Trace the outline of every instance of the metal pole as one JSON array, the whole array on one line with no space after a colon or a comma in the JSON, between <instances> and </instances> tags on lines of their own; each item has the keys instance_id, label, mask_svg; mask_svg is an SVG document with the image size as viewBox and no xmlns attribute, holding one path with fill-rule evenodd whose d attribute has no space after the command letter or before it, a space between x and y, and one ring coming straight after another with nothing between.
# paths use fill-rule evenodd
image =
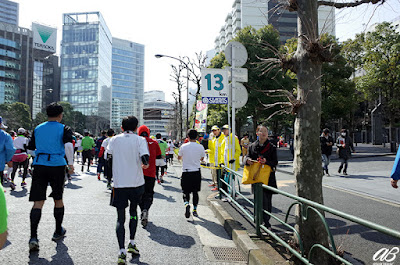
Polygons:
<instances>
[{"instance_id":1,"label":"metal pole","mask_svg":"<svg viewBox=\"0 0 400 265\"><path fill-rule=\"evenodd\" d=\"M235 57L235 50L233 44L232 47L232 51L231 49L232 54L232 58L231 79L231 85L232 107L232 127L231 148L231 153L230 151L231 156L230 158L231 160L235 158L235 148L236 144L235 131L235 125L236 127L235 120L235 79L233 73L235 66L236 68ZM232 197L235 198L235 176L233 176L233 179L231 184L232 188ZM235 164L236 162L234 162L231 168L236 171Z\"/></svg>"}]
</instances>

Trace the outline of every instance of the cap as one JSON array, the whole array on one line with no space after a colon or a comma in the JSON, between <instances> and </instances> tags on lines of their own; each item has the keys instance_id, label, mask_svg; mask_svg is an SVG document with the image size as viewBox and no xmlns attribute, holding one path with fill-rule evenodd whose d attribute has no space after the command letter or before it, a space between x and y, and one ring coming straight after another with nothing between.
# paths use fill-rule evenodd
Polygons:
<instances>
[{"instance_id":1,"label":"cap","mask_svg":"<svg viewBox=\"0 0 400 265\"><path fill-rule=\"evenodd\" d=\"M219 127L217 125L213 125L215 126L212 126L211 130L219 130Z\"/></svg>"},{"instance_id":2,"label":"cap","mask_svg":"<svg viewBox=\"0 0 400 265\"><path fill-rule=\"evenodd\" d=\"M6 129L9 128L2 123L0 123L0 128L2 129Z\"/></svg>"},{"instance_id":3,"label":"cap","mask_svg":"<svg viewBox=\"0 0 400 265\"><path fill-rule=\"evenodd\" d=\"M0 123L2 123L2 117L0 115Z\"/></svg>"},{"instance_id":4,"label":"cap","mask_svg":"<svg viewBox=\"0 0 400 265\"><path fill-rule=\"evenodd\" d=\"M229 129L229 125L225 125L221 127L223 128L221 129Z\"/></svg>"},{"instance_id":5,"label":"cap","mask_svg":"<svg viewBox=\"0 0 400 265\"><path fill-rule=\"evenodd\" d=\"M25 133L25 129L23 128L19 128L17 132L19 134L24 134Z\"/></svg>"}]
</instances>

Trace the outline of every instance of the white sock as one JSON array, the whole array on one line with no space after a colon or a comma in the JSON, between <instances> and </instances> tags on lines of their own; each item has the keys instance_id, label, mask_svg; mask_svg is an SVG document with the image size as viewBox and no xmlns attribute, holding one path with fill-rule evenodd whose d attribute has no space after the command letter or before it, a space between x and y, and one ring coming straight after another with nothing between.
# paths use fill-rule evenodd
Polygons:
<instances>
[{"instance_id":1,"label":"white sock","mask_svg":"<svg viewBox=\"0 0 400 265\"><path fill-rule=\"evenodd\" d=\"M133 245L135 245L135 241L134 240L130 240L130 243Z\"/></svg>"},{"instance_id":2,"label":"white sock","mask_svg":"<svg viewBox=\"0 0 400 265\"><path fill-rule=\"evenodd\" d=\"M125 255L127 254L126 249L120 249L119 254L120 256L123 252Z\"/></svg>"}]
</instances>

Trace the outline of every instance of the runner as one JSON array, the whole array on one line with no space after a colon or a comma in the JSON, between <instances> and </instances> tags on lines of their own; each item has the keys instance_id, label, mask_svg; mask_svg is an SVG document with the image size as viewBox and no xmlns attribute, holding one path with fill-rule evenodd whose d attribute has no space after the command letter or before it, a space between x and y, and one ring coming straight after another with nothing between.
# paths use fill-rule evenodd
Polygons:
<instances>
[{"instance_id":1,"label":"runner","mask_svg":"<svg viewBox=\"0 0 400 265\"><path fill-rule=\"evenodd\" d=\"M23 128L19 128L17 132L18 136L15 138L13 143L15 148L16 148L16 151L12 159L13 165L13 170L11 174L11 181L10 186L12 190L15 190L16 185L14 184L15 175L20 165L21 166L23 167L23 179L21 183L21 187L25 187L27 185L25 181L28 171L29 162L27 152L27 148L29 140L25 136L25 129Z\"/></svg>"},{"instance_id":2,"label":"runner","mask_svg":"<svg viewBox=\"0 0 400 265\"><path fill-rule=\"evenodd\" d=\"M57 103L51 103L46 109L48 121L37 126L34 130L28 149L32 150L36 150L36 156L33 162L34 167L29 200L34 202L30 215L31 233L31 237L29 241L29 246L30 252L39 251L39 242L37 232L38 226L41 218L42 210L46 197L47 187L49 183L53 191L50 195L53 199L55 204L54 211L54 215L56 226L52 239L54 241L61 239L65 236L66 230L62 225L64 214L63 193L64 189L65 167L68 163L69 173L72 174L74 170L73 159L72 130L68 127L60 123L63 117L63 107Z\"/></svg>"},{"instance_id":3,"label":"runner","mask_svg":"<svg viewBox=\"0 0 400 265\"><path fill-rule=\"evenodd\" d=\"M156 158L161 158L161 151L159 146L157 142L149 137L150 131L148 127L143 125L138 128L138 134L146 139L150 155L149 162L149 168L143 170L144 177L145 183L145 191L142 197L141 201L139 205L141 210L141 223L143 227L147 227L149 211L153 201L154 189L156 173Z\"/></svg>"},{"instance_id":4,"label":"runner","mask_svg":"<svg viewBox=\"0 0 400 265\"><path fill-rule=\"evenodd\" d=\"M99 155L101 155L105 161L104 164L104 175L107 179L107 189L111 190L112 187L111 186L112 174L111 167L108 166L107 155L107 147L110 140L115 134L114 130L110 128L110 129L107 130L107 136L108 136L102 143L100 150Z\"/></svg>"},{"instance_id":5,"label":"runner","mask_svg":"<svg viewBox=\"0 0 400 265\"><path fill-rule=\"evenodd\" d=\"M82 173L84 170L84 166L87 159L88 163L87 172L90 172L90 166L92 162L92 149L95 145L93 138L92 139L89 135L89 132L85 132L84 134L85 136L82 140L81 144L82 146L82 171L81 169Z\"/></svg>"},{"instance_id":6,"label":"runner","mask_svg":"<svg viewBox=\"0 0 400 265\"><path fill-rule=\"evenodd\" d=\"M106 131L103 130L101 133L101 137L96 140L96 148L95 146L96 153L96 157L98 157L97 175L98 179L99 180L100 180L100 176L102 172L104 172L103 168L104 168L105 161L103 156L99 155L100 150L103 142L107 137L106 136Z\"/></svg>"},{"instance_id":7,"label":"runner","mask_svg":"<svg viewBox=\"0 0 400 265\"><path fill-rule=\"evenodd\" d=\"M5 164L7 163L8 167L11 168L13 167L12 164L11 160L16 150L15 150L11 136L3 130L0 130L0 180L1 180L0 184L3 184L4 180L4 174ZM7 128L6 127L3 123L1 115L0 117L0 127Z\"/></svg>"},{"instance_id":8,"label":"runner","mask_svg":"<svg viewBox=\"0 0 400 265\"><path fill-rule=\"evenodd\" d=\"M165 167L166 165L166 150L168 147L167 143L161 139L161 135L162 134L158 133L156 135L156 140L158 143L161 150L161 154L162 158L156 160L156 175L158 184L160 184L164 182L163 180L163 176L166 175ZM161 168L161 175L159 175L159 171Z\"/></svg>"},{"instance_id":9,"label":"runner","mask_svg":"<svg viewBox=\"0 0 400 265\"><path fill-rule=\"evenodd\" d=\"M205 151L203 146L196 143L197 135L197 131L191 128L188 132L189 142L181 146L179 150L178 159L182 161L182 172L181 185L183 193L183 197L185 208L185 217L188 218L190 217L190 193L194 194L193 195L193 216L198 217L197 206L199 201L199 197L198 193L201 188L201 180L200 161L203 161L205 156Z\"/></svg>"},{"instance_id":10,"label":"runner","mask_svg":"<svg viewBox=\"0 0 400 265\"><path fill-rule=\"evenodd\" d=\"M122 127L123 133L116 136L111 139L108 145L107 150L108 155L112 161L112 170L114 182L114 186L111 198L111 205L116 207L118 216L116 230L117 237L120 250L118 258L118 264L126 264L125 233L125 209L130 205L129 209L130 215L129 227L130 233L130 240L128 246L128 252L134 254L139 254L139 251L134 241L137 227L137 207L145 190L145 182L142 169L147 169L149 166L149 153L146 140L134 133L136 131L138 122L137 118L133 116L129 116L122 119Z\"/></svg>"},{"instance_id":11,"label":"runner","mask_svg":"<svg viewBox=\"0 0 400 265\"><path fill-rule=\"evenodd\" d=\"M169 141L168 139L168 147L166 155L167 157L167 164L168 162L172 165L173 165L173 161L175 146L170 139Z\"/></svg>"}]
</instances>

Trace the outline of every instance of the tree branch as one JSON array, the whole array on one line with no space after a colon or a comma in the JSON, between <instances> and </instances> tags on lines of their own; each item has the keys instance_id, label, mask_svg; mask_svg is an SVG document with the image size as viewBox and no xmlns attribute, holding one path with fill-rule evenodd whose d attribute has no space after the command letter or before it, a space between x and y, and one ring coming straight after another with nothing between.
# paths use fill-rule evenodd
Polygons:
<instances>
[{"instance_id":1,"label":"tree branch","mask_svg":"<svg viewBox=\"0 0 400 265\"><path fill-rule=\"evenodd\" d=\"M352 7L356 7L360 5L369 3L376 4L380 3L382 4L387 0L358 0L354 2L338 3L329 1L325 1L321 0L317 2L320 7L322 5L327 6L331 6L339 9L341 8Z\"/></svg>"}]
</instances>

